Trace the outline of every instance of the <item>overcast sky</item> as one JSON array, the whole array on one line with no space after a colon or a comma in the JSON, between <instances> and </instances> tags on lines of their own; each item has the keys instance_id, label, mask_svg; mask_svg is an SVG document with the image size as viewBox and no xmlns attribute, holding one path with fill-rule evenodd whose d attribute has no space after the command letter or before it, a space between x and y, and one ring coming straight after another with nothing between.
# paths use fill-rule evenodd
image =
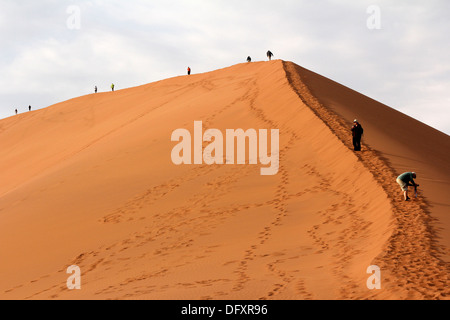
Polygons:
<instances>
[{"instance_id":1,"label":"overcast sky","mask_svg":"<svg viewBox=\"0 0 450 320\"><path fill-rule=\"evenodd\" d=\"M93 92L95 84L102 91L108 91L113 81L118 89L135 86L183 74L189 65L194 73L206 72L243 62L249 54L254 61L265 60L265 52L270 49L276 58L291 61L338 82L392 107L450 135L450 1L446 0L295 0L153 0L85 0L0 0L0 118L12 116L16 107L22 113L31 105L35 109Z\"/></svg>"}]
</instances>

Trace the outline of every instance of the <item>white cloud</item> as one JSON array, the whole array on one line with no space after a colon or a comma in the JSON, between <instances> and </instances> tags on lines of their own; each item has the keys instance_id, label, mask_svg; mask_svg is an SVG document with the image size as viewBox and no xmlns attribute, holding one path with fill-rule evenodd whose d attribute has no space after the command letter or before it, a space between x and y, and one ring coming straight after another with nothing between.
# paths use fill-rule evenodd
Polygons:
<instances>
[{"instance_id":1,"label":"white cloud","mask_svg":"<svg viewBox=\"0 0 450 320\"><path fill-rule=\"evenodd\" d=\"M133 86L181 74L189 64L195 72L203 72L242 62L250 54L254 60L263 60L268 49L275 53L276 58L293 61L419 119L449 134L450 126L448 113L450 56L450 45L448 41L450 2L445 0L409 1L366 0L362 1L339 0L309 1L239 1L235 0L199 1L166 0L162 1L72 0L13 1L5 0L0 2L0 37L2 44L0 59L0 117L11 116L14 106L29 105L40 107L91 92L94 85L107 90L112 81L120 88ZM369 5L379 5L381 12L381 30L368 30L366 23L368 16L366 10ZM67 29L67 7L71 5L80 6L81 30Z\"/></svg>"}]
</instances>

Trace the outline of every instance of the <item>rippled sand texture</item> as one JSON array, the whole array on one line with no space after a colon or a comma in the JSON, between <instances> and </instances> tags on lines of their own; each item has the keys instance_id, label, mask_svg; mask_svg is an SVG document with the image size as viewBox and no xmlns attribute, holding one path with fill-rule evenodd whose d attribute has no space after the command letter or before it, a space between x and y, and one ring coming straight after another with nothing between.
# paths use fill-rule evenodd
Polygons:
<instances>
[{"instance_id":1,"label":"rippled sand texture","mask_svg":"<svg viewBox=\"0 0 450 320\"><path fill-rule=\"evenodd\" d=\"M449 161L450 137L369 98L289 62L277 61L241 64L203 74L177 77L134 88L84 96L0 121L0 298L5 299L449 299L450 224ZM173 165L170 155L176 143L169 140L174 129L185 128L192 132L195 120L203 121L203 129L280 129L280 167L277 176L260 176L261 165ZM416 171L421 185L419 198L405 204L395 178L404 171ZM365 128L362 153L353 152L349 128L356 116ZM81 290L68 290L66 268L75 264L81 268ZM373 264L381 268L381 290L368 290L366 269Z\"/></svg>"}]
</instances>

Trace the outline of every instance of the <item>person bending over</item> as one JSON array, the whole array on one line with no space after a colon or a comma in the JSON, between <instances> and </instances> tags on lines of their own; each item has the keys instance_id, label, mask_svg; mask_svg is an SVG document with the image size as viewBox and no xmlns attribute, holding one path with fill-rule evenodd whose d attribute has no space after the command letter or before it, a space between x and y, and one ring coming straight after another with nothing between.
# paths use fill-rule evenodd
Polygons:
<instances>
[{"instance_id":1,"label":"person bending over","mask_svg":"<svg viewBox=\"0 0 450 320\"><path fill-rule=\"evenodd\" d=\"M409 185L414 187L416 192L417 192L417 188L419 185L415 183L414 179L417 177L416 173L414 172L405 172L398 176L396 181L400 186L403 192L405 201L409 201L410 199L408 195L408 189Z\"/></svg>"}]
</instances>

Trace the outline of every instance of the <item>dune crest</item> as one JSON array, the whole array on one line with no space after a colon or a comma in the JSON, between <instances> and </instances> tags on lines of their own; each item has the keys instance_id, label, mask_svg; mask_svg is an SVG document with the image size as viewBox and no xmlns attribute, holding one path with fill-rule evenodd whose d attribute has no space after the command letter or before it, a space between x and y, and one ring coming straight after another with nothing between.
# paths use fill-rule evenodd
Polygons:
<instances>
[{"instance_id":1,"label":"dune crest","mask_svg":"<svg viewBox=\"0 0 450 320\"><path fill-rule=\"evenodd\" d=\"M432 223L429 203L425 200L419 201L406 205L393 196L398 193L398 186L392 182L398 175L395 170L386 159L381 156L379 151L374 150L366 144L364 152L356 154L365 167L370 171L377 182L391 199L393 215L395 220L395 229L379 256L374 262L383 270L389 272L384 278L391 290L398 293L402 299L440 299L448 297L450 293L448 286L450 284L449 277L450 265L443 260L442 256L446 253L441 246L436 244L437 232ZM288 62L284 62L284 67L291 85L302 101L310 107L314 112L348 148L352 148L348 135L349 119L346 121L330 109L321 104L319 100L312 95L310 90L301 79L302 71L300 67ZM385 298L393 298L386 294ZM407 293L401 291L407 289Z\"/></svg>"},{"instance_id":2,"label":"dune crest","mask_svg":"<svg viewBox=\"0 0 450 320\"><path fill-rule=\"evenodd\" d=\"M347 120L325 94L317 94L324 85L322 81L293 63L277 60L242 64L203 74L177 77L129 89L83 96L47 108L0 121L0 181L0 260L8 262L0 264L0 296L4 299L377 299L441 299L449 296L448 265L443 258L446 253L439 247L428 196L411 203L408 211L396 197L395 166L368 139L360 155L351 151ZM256 129L279 129L279 167L276 175L261 176L259 166L247 164L196 164L176 166L170 158L175 142L171 141L172 132L179 128L190 128L195 121L202 121L203 129ZM81 271L81 290L67 290L67 267L77 265ZM369 290L367 268L378 264L382 275L382 290Z\"/></svg>"}]
</instances>

